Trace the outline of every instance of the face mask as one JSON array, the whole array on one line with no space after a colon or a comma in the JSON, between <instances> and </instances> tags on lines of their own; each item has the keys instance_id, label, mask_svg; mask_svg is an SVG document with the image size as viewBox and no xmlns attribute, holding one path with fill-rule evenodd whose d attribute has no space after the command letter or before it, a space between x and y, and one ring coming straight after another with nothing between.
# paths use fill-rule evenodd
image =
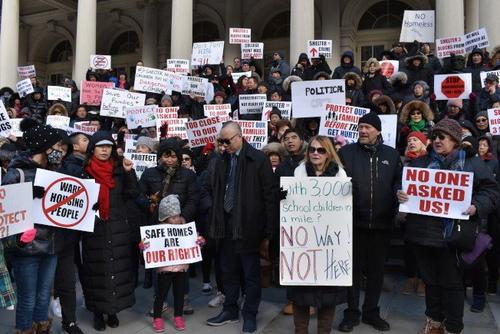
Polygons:
<instances>
[{"instance_id":1,"label":"face mask","mask_svg":"<svg viewBox=\"0 0 500 334\"><path fill-rule=\"evenodd\" d=\"M53 149L47 156L48 162L50 164L57 164L61 161L63 153L62 151L57 150Z\"/></svg>"}]
</instances>

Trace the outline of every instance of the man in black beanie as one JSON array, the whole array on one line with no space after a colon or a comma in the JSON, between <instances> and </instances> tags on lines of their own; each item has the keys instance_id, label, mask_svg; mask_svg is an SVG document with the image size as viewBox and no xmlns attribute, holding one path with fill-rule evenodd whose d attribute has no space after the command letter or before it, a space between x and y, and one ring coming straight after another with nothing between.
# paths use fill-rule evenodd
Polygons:
<instances>
[{"instance_id":1,"label":"man in black beanie","mask_svg":"<svg viewBox=\"0 0 500 334\"><path fill-rule=\"evenodd\" d=\"M375 112L370 112L359 119L358 125L359 141L345 146L340 149L339 154L348 176L352 178L353 192L353 285L348 290L348 307L344 312L344 318L338 329L343 332L350 332L359 322L362 314L362 321L381 331L390 331L390 326L380 315L378 304L382 289L384 274L384 265L392 228L397 211L398 205L396 193L400 189L402 166L398 151L382 143L381 132L381 120ZM362 273L366 273L366 286L364 302L361 313L359 309L359 295Z\"/></svg>"}]
</instances>

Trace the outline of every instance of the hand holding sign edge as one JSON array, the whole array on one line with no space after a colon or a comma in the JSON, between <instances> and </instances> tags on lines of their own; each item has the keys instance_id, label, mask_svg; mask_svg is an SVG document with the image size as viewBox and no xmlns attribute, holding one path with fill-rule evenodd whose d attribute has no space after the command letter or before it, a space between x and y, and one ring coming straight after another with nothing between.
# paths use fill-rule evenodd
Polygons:
<instances>
[{"instance_id":1,"label":"hand holding sign edge","mask_svg":"<svg viewBox=\"0 0 500 334\"><path fill-rule=\"evenodd\" d=\"M397 194L397 196L399 203L404 203L408 201L409 199L409 197L407 193L402 190L398 190L396 196Z\"/></svg>"}]
</instances>

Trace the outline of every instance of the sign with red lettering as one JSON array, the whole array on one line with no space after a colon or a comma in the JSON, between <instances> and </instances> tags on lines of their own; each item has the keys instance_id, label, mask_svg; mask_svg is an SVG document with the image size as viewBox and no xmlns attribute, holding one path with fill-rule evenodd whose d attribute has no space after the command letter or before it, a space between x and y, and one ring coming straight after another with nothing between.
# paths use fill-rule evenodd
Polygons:
<instances>
[{"instance_id":1,"label":"sign with red lettering","mask_svg":"<svg viewBox=\"0 0 500 334\"><path fill-rule=\"evenodd\" d=\"M387 78L390 78L394 73L398 72L399 68L399 61L391 60L382 60L384 61L380 61L381 69L381 74Z\"/></svg>"},{"instance_id":2,"label":"sign with red lettering","mask_svg":"<svg viewBox=\"0 0 500 334\"><path fill-rule=\"evenodd\" d=\"M332 40L308 40L306 49L310 58L319 58L320 55L324 55L326 59L327 58L332 58Z\"/></svg>"},{"instance_id":3,"label":"sign with red lettering","mask_svg":"<svg viewBox=\"0 0 500 334\"><path fill-rule=\"evenodd\" d=\"M361 117L370 112L370 109L344 105L340 105L327 103L325 106L325 116L321 117L319 128L319 134L334 138L338 136L345 138L348 143L352 143L358 141L358 122Z\"/></svg>"},{"instance_id":4,"label":"sign with red lettering","mask_svg":"<svg viewBox=\"0 0 500 334\"><path fill-rule=\"evenodd\" d=\"M109 89L113 88L113 82L85 81L81 81L80 100L80 104L84 104L94 106L100 106L104 88L105 89Z\"/></svg>"},{"instance_id":5,"label":"sign with red lettering","mask_svg":"<svg viewBox=\"0 0 500 334\"><path fill-rule=\"evenodd\" d=\"M434 169L406 167L403 169L402 190L409 195L409 200L399 205L399 211L403 212L444 218L468 220L470 216L462 214L468 209L471 204L473 181L473 173Z\"/></svg>"},{"instance_id":6,"label":"sign with red lettering","mask_svg":"<svg viewBox=\"0 0 500 334\"><path fill-rule=\"evenodd\" d=\"M247 28L230 28L229 31L229 44L235 44L250 43L251 41L251 29Z\"/></svg>"},{"instance_id":7,"label":"sign with red lettering","mask_svg":"<svg viewBox=\"0 0 500 334\"><path fill-rule=\"evenodd\" d=\"M500 135L500 108L495 108L491 109L488 109L488 113L489 129L491 134L494 135Z\"/></svg>"},{"instance_id":8,"label":"sign with red lettering","mask_svg":"<svg viewBox=\"0 0 500 334\"><path fill-rule=\"evenodd\" d=\"M202 257L200 247L197 243L197 232L195 222L179 225L169 224L163 224L140 227L141 237L144 247L143 255L146 269L156 268L173 265L188 264L202 261Z\"/></svg>"},{"instance_id":9,"label":"sign with red lettering","mask_svg":"<svg viewBox=\"0 0 500 334\"><path fill-rule=\"evenodd\" d=\"M32 185L29 181L25 183L21 183L1 186L0 189L0 238L2 238L20 233L33 228L32 210L31 201L19 200L23 198L32 198Z\"/></svg>"},{"instance_id":10,"label":"sign with red lettering","mask_svg":"<svg viewBox=\"0 0 500 334\"><path fill-rule=\"evenodd\" d=\"M240 126L242 130L242 135L245 140L252 146L260 151L267 143L268 135L268 129L266 121L253 121L239 120L235 122L237 122Z\"/></svg>"},{"instance_id":11,"label":"sign with red lettering","mask_svg":"<svg viewBox=\"0 0 500 334\"><path fill-rule=\"evenodd\" d=\"M352 253L352 217L353 213L352 202L352 186L350 178L330 177L281 177L281 185L288 193L286 199L280 201L280 222L279 243L280 247L279 266L280 284L285 285L352 286L352 268L353 262Z\"/></svg>"},{"instance_id":12,"label":"sign with red lettering","mask_svg":"<svg viewBox=\"0 0 500 334\"><path fill-rule=\"evenodd\" d=\"M434 75L434 86L436 98L438 100L463 99L468 99L470 94L472 90L472 78L471 73L463 73L459 74Z\"/></svg>"},{"instance_id":13,"label":"sign with red lettering","mask_svg":"<svg viewBox=\"0 0 500 334\"><path fill-rule=\"evenodd\" d=\"M93 69L111 69L111 56L109 55L91 55L90 58L90 67Z\"/></svg>"},{"instance_id":14,"label":"sign with red lettering","mask_svg":"<svg viewBox=\"0 0 500 334\"><path fill-rule=\"evenodd\" d=\"M215 143L216 138L222 127L222 123L218 117L213 117L211 118L207 118L186 122L186 126L187 134L189 140L189 144L191 148L204 146L208 143Z\"/></svg>"},{"instance_id":15,"label":"sign with red lettering","mask_svg":"<svg viewBox=\"0 0 500 334\"><path fill-rule=\"evenodd\" d=\"M178 118L178 111L179 107L161 107L157 109L156 119L157 133L157 139L169 138L174 137L178 137L182 139L187 139L186 124L189 118ZM160 129L166 126L165 130Z\"/></svg>"},{"instance_id":16,"label":"sign with red lettering","mask_svg":"<svg viewBox=\"0 0 500 334\"><path fill-rule=\"evenodd\" d=\"M459 55L465 55L466 51L465 50L465 38L462 34L461 36L449 37L448 38L436 39L436 54L438 58L442 59L448 57L452 54Z\"/></svg>"},{"instance_id":17,"label":"sign with red lettering","mask_svg":"<svg viewBox=\"0 0 500 334\"><path fill-rule=\"evenodd\" d=\"M42 169L37 169L35 177L34 185L44 187L45 193L42 199L34 199L33 204L34 220L36 224L46 225L54 227L91 232L94 230L95 212L92 208L95 203L97 203L100 185L90 180L79 179L71 176Z\"/></svg>"},{"instance_id":18,"label":"sign with red lettering","mask_svg":"<svg viewBox=\"0 0 500 334\"><path fill-rule=\"evenodd\" d=\"M204 107L204 113L205 117L219 117L222 123L231 120L230 116L229 115L231 112L231 105L229 104L206 104L202 107Z\"/></svg>"}]
</instances>

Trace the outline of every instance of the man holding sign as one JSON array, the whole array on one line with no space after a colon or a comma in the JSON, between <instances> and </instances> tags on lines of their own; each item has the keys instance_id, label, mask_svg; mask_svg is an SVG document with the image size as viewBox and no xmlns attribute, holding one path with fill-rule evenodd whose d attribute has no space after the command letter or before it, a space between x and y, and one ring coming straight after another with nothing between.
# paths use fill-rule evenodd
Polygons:
<instances>
[{"instance_id":1,"label":"man holding sign","mask_svg":"<svg viewBox=\"0 0 500 334\"><path fill-rule=\"evenodd\" d=\"M420 274L426 285L426 327L429 331L445 329L447 333L460 333L463 329L464 294L462 269L457 262L457 256L462 255L461 251L469 251L474 247L475 231L494 209L500 196L495 180L490 170L484 166L478 157L467 158L465 153L460 147L462 140L462 129L457 121L449 119L444 119L434 126L431 133L432 149L429 154L411 162L409 166L418 168L406 169L402 181L408 185L398 192L401 212L407 206L407 212L405 238L413 244ZM465 235L471 242L467 249L455 242L457 234ZM453 219L451 207L462 207L462 221ZM467 188L472 189L472 200L466 200ZM418 206L411 208L409 204L416 197L419 202ZM435 170L434 177L430 177L430 170ZM418 186L418 182L425 182Z\"/></svg>"}]
</instances>

